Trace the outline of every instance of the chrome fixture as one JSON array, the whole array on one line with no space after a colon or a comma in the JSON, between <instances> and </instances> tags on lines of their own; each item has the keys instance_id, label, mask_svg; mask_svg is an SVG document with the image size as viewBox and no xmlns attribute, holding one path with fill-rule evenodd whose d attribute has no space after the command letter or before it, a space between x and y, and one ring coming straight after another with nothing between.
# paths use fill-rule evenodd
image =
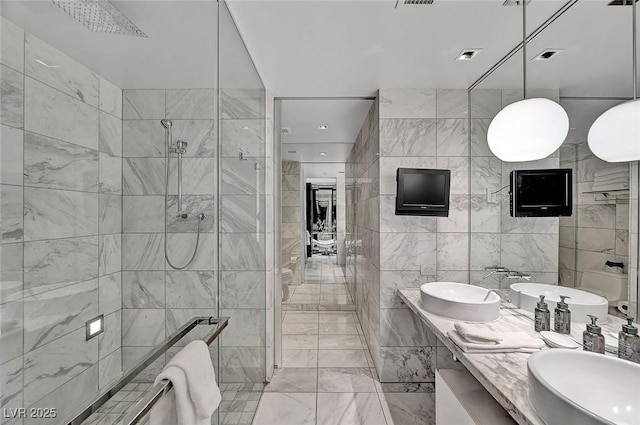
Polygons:
<instances>
[{"instance_id":1,"label":"chrome fixture","mask_svg":"<svg viewBox=\"0 0 640 425\"><path fill-rule=\"evenodd\" d=\"M531 275L526 273L524 273L517 271L508 271L506 274L507 279L514 279L525 280L529 281L531 279Z\"/></svg>"},{"instance_id":2,"label":"chrome fixture","mask_svg":"<svg viewBox=\"0 0 640 425\"><path fill-rule=\"evenodd\" d=\"M74 19L93 32L109 33L114 34L127 35L147 38L148 36L143 32L130 20L123 14L112 4L106 0L51 0L53 4L61 9Z\"/></svg>"},{"instance_id":3,"label":"chrome fixture","mask_svg":"<svg viewBox=\"0 0 640 425\"><path fill-rule=\"evenodd\" d=\"M176 218L180 220L188 220L188 213L184 212L182 208L182 157L186 152L188 144L183 141L178 141L173 146L172 127L172 121L164 118L161 122L165 129L166 141L166 159L165 163L166 167L165 182L165 208L168 208L168 193L171 153L178 155L178 178L177 213ZM168 256L168 231L167 212L165 215L164 250L165 258L170 267L177 270L182 270L189 266L194 260L199 246L200 232L200 228L201 222L205 219L205 215L201 212L196 215L197 223L197 236L194 250L190 259L184 266L177 266L173 265Z\"/></svg>"},{"instance_id":4,"label":"chrome fixture","mask_svg":"<svg viewBox=\"0 0 640 425\"><path fill-rule=\"evenodd\" d=\"M492 293L495 293L502 301L502 296L498 290L492 289L488 291L483 300L484 301L486 301Z\"/></svg>"},{"instance_id":5,"label":"chrome fixture","mask_svg":"<svg viewBox=\"0 0 640 425\"><path fill-rule=\"evenodd\" d=\"M493 266L489 266L484 268L485 271L491 272L487 274L488 275L483 276L483 280L495 273L505 274L509 272L509 269L505 267L495 265Z\"/></svg>"}]
</instances>

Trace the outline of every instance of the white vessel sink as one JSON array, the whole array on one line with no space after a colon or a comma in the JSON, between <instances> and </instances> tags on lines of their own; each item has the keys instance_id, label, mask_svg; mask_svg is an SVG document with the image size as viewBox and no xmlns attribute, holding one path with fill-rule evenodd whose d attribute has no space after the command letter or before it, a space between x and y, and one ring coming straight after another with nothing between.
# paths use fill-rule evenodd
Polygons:
<instances>
[{"instance_id":1,"label":"white vessel sink","mask_svg":"<svg viewBox=\"0 0 640 425\"><path fill-rule=\"evenodd\" d=\"M613 357L583 351L560 349L549 349L533 353L528 360L528 373L529 399L535 411L547 425L566 424L594 425L599 424L609 424L640 425L640 397L637 392L640 387L640 365Z\"/></svg>"},{"instance_id":2,"label":"white vessel sink","mask_svg":"<svg viewBox=\"0 0 640 425\"><path fill-rule=\"evenodd\" d=\"M605 323L607 319L609 305L607 300L600 296L584 291L578 289L553 285L525 282L527 283L515 283L510 286L510 301L519 308L530 312L534 312L540 295L545 295L545 300L552 315L558 301L560 301L559 295L565 295L571 297L565 301L568 303L572 321L583 323L590 323L590 319L586 315L591 314L598 317L598 323Z\"/></svg>"},{"instance_id":3,"label":"white vessel sink","mask_svg":"<svg viewBox=\"0 0 640 425\"><path fill-rule=\"evenodd\" d=\"M495 293L483 288L467 284L451 282L432 282L421 285L421 301L423 308L432 313L454 319L465 321L485 322L494 320L499 317L500 297Z\"/></svg>"}]
</instances>

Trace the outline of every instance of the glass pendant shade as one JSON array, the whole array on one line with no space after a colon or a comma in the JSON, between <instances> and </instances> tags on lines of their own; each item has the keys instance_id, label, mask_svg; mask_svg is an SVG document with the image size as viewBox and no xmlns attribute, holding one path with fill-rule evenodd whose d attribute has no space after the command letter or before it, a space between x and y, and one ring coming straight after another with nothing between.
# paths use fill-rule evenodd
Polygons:
<instances>
[{"instance_id":1,"label":"glass pendant shade","mask_svg":"<svg viewBox=\"0 0 640 425\"><path fill-rule=\"evenodd\" d=\"M530 98L513 103L503 108L494 118L489 125L487 137L489 147L493 154L504 162L518 162L538 160L547 157L558 149L564 141L568 133L569 127L569 120L566 111L557 103L548 99L540 98Z\"/></svg>"},{"instance_id":2,"label":"glass pendant shade","mask_svg":"<svg viewBox=\"0 0 640 425\"><path fill-rule=\"evenodd\" d=\"M640 98L632 101L626 102L609 109L597 118L590 128L588 135L588 144L590 149L596 156L605 161L610 162L624 162L640 160Z\"/></svg>"}]
</instances>

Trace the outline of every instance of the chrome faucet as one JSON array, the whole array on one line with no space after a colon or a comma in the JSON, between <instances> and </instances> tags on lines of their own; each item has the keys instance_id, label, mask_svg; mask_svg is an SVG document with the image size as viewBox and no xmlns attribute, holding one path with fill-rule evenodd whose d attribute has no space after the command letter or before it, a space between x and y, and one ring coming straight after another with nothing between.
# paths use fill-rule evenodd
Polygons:
<instances>
[{"instance_id":1,"label":"chrome faucet","mask_svg":"<svg viewBox=\"0 0 640 425\"><path fill-rule=\"evenodd\" d=\"M494 289L492 289L488 291L483 301L486 301L489 297L491 293L495 293L500 299L501 301L502 299L502 297L499 291Z\"/></svg>"},{"instance_id":2,"label":"chrome faucet","mask_svg":"<svg viewBox=\"0 0 640 425\"><path fill-rule=\"evenodd\" d=\"M511 271L508 268L500 266L495 265L493 266L485 267L484 269L485 271L489 271L491 272L484 276L483 275L483 279L484 279L490 276L495 273L507 274Z\"/></svg>"},{"instance_id":3,"label":"chrome faucet","mask_svg":"<svg viewBox=\"0 0 640 425\"><path fill-rule=\"evenodd\" d=\"M529 281L531 279L531 275L526 273L524 273L517 271L509 271L506 275L507 279L516 279L525 280Z\"/></svg>"}]
</instances>

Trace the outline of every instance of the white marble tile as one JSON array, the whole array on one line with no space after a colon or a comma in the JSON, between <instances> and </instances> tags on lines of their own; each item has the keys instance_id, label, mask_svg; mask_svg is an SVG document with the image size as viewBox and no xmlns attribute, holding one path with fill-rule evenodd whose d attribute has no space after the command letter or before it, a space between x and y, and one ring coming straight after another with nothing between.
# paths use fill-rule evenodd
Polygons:
<instances>
[{"instance_id":1,"label":"white marble tile","mask_svg":"<svg viewBox=\"0 0 640 425\"><path fill-rule=\"evenodd\" d=\"M616 231L613 229L603 229L581 228L577 233L577 249L612 254L616 252Z\"/></svg>"},{"instance_id":2,"label":"white marble tile","mask_svg":"<svg viewBox=\"0 0 640 425\"><path fill-rule=\"evenodd\" d=\"M122 323L122 313L120 309L110 314L104 316L104 332L98 336L99 346L99 356L101 360L117 350L120 349L122 341L121 333Z\"/></svg>"},{"instance_id":3,"label":"white marble tile","mask_svg":"<svg viewBox=\"0 0 640 425\"><path fill-rule=\"evenodd\" d=\"M98 234L98 195L94 194L71 191L66 191L25 187L24 192L24 237L26 241L96 235Z\"/></svg>"},{"instance_id":4,"label":"white marble tile","mask_svg":"<svg viewBox=\"0 0 640 425\"><path fill-rule=\"evenodd\" d=\"M502 185L501 173L502 167L502 163L499 159L490 157L473 157L471 161L471 194L481 194L486 195L487 189L491 192L495 192L501 189ZM503 191L493 195L494 196L500 196L500 194L506 194L508 190L504 189Z\"/></svg>"},{"instance_id":5,"label":"white marble tile","mask_svg":"<svg viewBox=\"0 0 640 425\"><path fill-rule=\"evenodd\" d=\"M405 308L401 309L381 309L380 314L380 345L386 346L403 347L409 346L411 347L435 345L436 341L435 337L410 310Z\"/></svg>"},{"instance_id":6,"label":"white marble tile","mask_svg":"<svg viewBox=\"0 0 640 425\"><path fill-rule=\"evenodd\" d=\"M380 156L436 156L436 119L384 119L380 121Z\"/></svg>"},{"instance_id":7,"label":"white marble tile","mask_svg":"<svg viewBox=\"0 0 640 425\"><path fill-rule=\"evenodd\" d=\"M288 321L283 323L282 330L283 335L305 335L318 334L318 323L290 322Z\"/></svg>"},{"instance_id":8,"label":"white marble tile","mask_svg":"<svg viewBox=\"0 0 640 425\"><path fill-rule=\"evenodd\" d=\"M98 236L28 242L24 244L25 251L24 256L25 278L24 282L25 288L33 294L69 284L89 280L97 277L98 249Z\"/></svg>"},{"instance_id":9,"label":"white marble tile","mask_svg":"<svg viewBox=\"0 0 640 425\"><path fill-rule=\"evenodd\" d=\"M222 232L239 233L249 233L253 232L264 231L265 215L265 197L261 196L256 200L256 196L240 195L227 195L220 197L221 207L220 216ZM287 207L283 206L281 218L283 223L300 223L300 209L295 207Z\"/></svg>"},{"instance_id":10,"label":"white marble tile","mask_svg":"<svg viewBox=\"0 0 640 425\"><path fill-rule=\"evenodd\" d=\"M99 128L99 147L100 151L110 155L111 156L119 157L123 155L123 122L119 119L101 110L99 116L100 121Z\"/></svg>"},{"instance_id":11,"label":"white marble tile","mask_svg":"<svg viewBox=\"0 0 640 425\"><path fill-rule=\"evenodd\" d=\"M99 187L100 193L122 194L123 190L123 162L121 158L117 157L113 157L104 153L99 153Z\"/></svg>"},{"instance_id":12,"label":"white marble tile","mask_svg":"<svg viewBox=\"0 0 640 425\"><path fill-rule=\"evenodd\" d=\"M3 125L0 128L0 183L4 184L23 185L23 130Z\"/></svg>"},{"instance_id":13,"label":"white marble tile","mask_svg":"<svg viewBox=\"0 0 640 425\"><path fill-rule=\"evenodd\" d=\"M565 248L561 246L559 248L559 268L567 270L575 270L576 251L575 249Z\"/></svg>"},{"instance_id":14,"label":"white marble tile","mask_svg":"<svg viewBox=\"0 0 640 425\"><path fill-rule=\"evenodd\" d=\"M25 353L38 348L76 329L84 327L86 321L98 315L98 280L94 279L89 281L64 287L60 289L50 291L24 299L24 322L25 326L24 345Z\"/></svg>"},{"instance_id":15,"label":"white marble tile","mask_svg":"<svg viewBox=\"0 0 640 425\"><path fill-rule=\"evenodd\" d=\"M557 272L558 244L558 235L538 234L528 234L510 235L504 234L501 240L501 265L509 268L513 270L526 271L540 271Z\"/></svg>"},{"instance_id":16,"label":"white marble tile","mask_svg":"<svg viewBox=\"0 0 640 425\"><path fill-rule=\"evenodd\" d=\"M265 306L265 278L263 272L247 271L249 272L220 272L220 304L222 308L260 308Z\"/></svg>"},{"instance_id":17,"label":"white marble tile","mask_svg":"<svg viewBox=\"0 0 640 425\"><path fill-rule=\"evenodd\" d=\"M123 90L122 94L123 100L123 105L122 109L123 119L161 119L165 118L165 90Z\"/></svg>"},{"instance_id":18,"label":"white marble tile","mask_svg":"<svg viewBox=\"0 0 640 425\"><path fill-rule=\"evenodd\" d=\"M14 243L8 244L6 243L1 245L0 254L0 304L23 298L23 243Z\"/></svg>"},{"instance_id":19,"label":"white marble tile","mask_svg":"<svg viewBox=\"0 0 640 425\"><path fill-rule=\"evenodd\" d=\"M215 194L215 181L216 159L212 158L183 158L183 175L182 188L184 194L195 195L211 195ZM178 162L177 159L172 157L170 161L169 188L169 193L173 195L177 194L178 183L177 166ZM255 181L256 178L254 169L253 180Z\"/></svg>"},{"instance_id":20,"label":"white marble tile","mask_svg":"<svg viewBox=\"0 0 640 425\"><path fill-rule=\"evenodd\" d=\"M163 308L166 306L165 283L165 272L161 271L150 271L126 272L122 272L122 308L145 308L149 309L156 308Z\"/></svg>"},{"instance_id":21,"label":"white marble tile","mask_svg":"<svg viewBox=\"0 0 640 425\"><path fill-rule=\"evenodd\" d=\"M157 345L165 339L165 309L122 309L122 321L123 325L122 332L122 342L123 346L141 346L152 347Z\"/></svg>"},{"instance_id":22,"label":"white marble tile","mask_svg":"<svg viewBox=\"0 0 640 425\"><path fill-rule=\"evenodd\" d=\"M42 40L27 32L25 36L25 72L27 76L46 84L66 94L97 108L99 100L99 76L87 68Z\"/></svg>"},{"instance_id":23,"label":"white marble tile","mask_svg":"<svg viewBox=\"0 0 640 425\"><path fill-rule=\"evenodd\" d=\"M99 387L101 391L107 389L109 384L113 382L122 375L123 370L122 365L122 355L121 350L117 350L99 361Z\"/></svg>"},{"instance_id":24,"label":"white marble tile","mask_svg":"<svg viewBox=\"0 0 640 425\"><path fill-rule=\"evenodd\" d=\"M285 324L305 324L316 325L315 328L316 329L319 322L319 313L315 311L307 312L301 312L291 311L286 313L287 314L283 322ZM296 289L303 289L301 287ZM316 331L312 333L317 333Z\"/></svg>"},{"instance_id":25,"label":"white marble tile","mask_svg":"<svg viewBox=\"0 0 640 425\"><path fill-rule=\"evenodd\" d=\"M357 335L358 333L357 327L355 323L319 323L319 334L324 335Z\"/></svg>"},{"instance_id":26,"label":"white marble tile","mask_svg":"<svg viewBox=\"0 0 640 425\"><path fill-rule=\"evenodd\" d=\"M191 258L194 249L197 236L192 233L168 233L167 253L173 265L180 267L186 264ZM193 261L185 270L209 270L213 269L212 259L215 258L215 253L218 248L217 241L214 233L201 233L198 248ZM167 265L167 271L171 267Z\"/></svg>"},{"instance_id":27,"label":"white marble tile","mask_svg":"<svg viewBox=\"0 0 640 425\"><path fill-rule=\"evenodd\" d=\"M2 209L2 214L0 217L0 222L2 230L2 242L5 243L23 241L24 231L23 206L23 188L20 186L0 185L0 205Z\"/></svg>"},{"instance_id":28,"label":"white marble tile","mask_svg":"<svg viewBox=\"0 0 640 425\"><path fill-rule=\"evenodd\" d=\"M2 387L2 395L0 395L0 404L4 410L2 411L7 412L11 409L16 409L24 406L23 397L23 358L20 356L13 360L3 364L0 370L0 384ZM7 425L13 425L21 422L13 422L8 419L3 418L3 419ZM6 414L2 416L10 416Z\"/></svg>"},{"instance_id":29,"label":"white marble tile","mask_svg":"<svg viewBox=\"0 0 640 425\"><path fill-rule=\"evenodd\" d=\"M25 77L25 130L41 134L97 150L99 145L98 122L98 110L95 108L28 77Z\"/></svg>"},{"instance_id":30,"label":"white marble tile","mask_svg":"<svg viewBox=\"0 0 640 425\"><path fill-rule=\"evenodd\" d=\"M630 243L629 234L629 230L616 230L616 240L615 238L616 245L615 249L616 257L629 257L629 241Z\"/></svg>"},{"instance_id":31,"label":"white marble tile","mask_svg":"<svg viewBox=\"0 0 640 425\"><path fill-rule=\"evenodd\" d=\"M264 348L238 347L220 347L221 358L220 379L223 382L263 382L265 378L265 363Z\"/></svg>"},{"instance_id":32,"label":"white marble tile","mask_svg":"<svg viewBox=\"0 0 640 425\"><path fill-rule=\"evenodd\" d=\"M214 272L167 271L166 276L166 303L168 308L209 308L217 305L217 287ZM243 306L243 308L251 308L248 306Z\"/></svg>"},{"instance_id":33,"label":"white marble tile","mask_svg":"<svg viewBox=\"0 0 640 425\"><path fill-rule=\"evenodd\" d=\"M423 216L404 216L395 214L395 209L396 195L380 195L380 232L436 232L436 218Z\"/></svg>"},{"instance_id":34,"label":"white marble tile","mask_svg":"<svg viewBox=\"0 0 640 425\"><path fill-rule=\"evenodd\" d=\"M379 109L380 119L387 118L436 118L436 91L429 89L383 89L379 91Z\"/></svg>"},{"instance_id":35,"label":"white marble tile","mask_svg":"<svg viewBox=\"0 0 640 425\"><path fill-rule=\"evenodd\" d=\"M111 234L109 235L103 235L99 236L99 272L100 276L111 274L122 269L121 263L122 251L122 236L119 234Z\"/></svg>"},{"instance_id":36,"label":"white marble tile","mask_svg":"<svg viewBox=\"0 0 640 425\"><path fill-rule=\"evenodd\" d=\"M263 118L265 114L265 89L258 89L251 88L247 89L221 89L221 114L222 119L248 119Z\"/></svg>"},{"instance_id":37,"label":"white marble tile","mask_svg":"<svg viewBox=\"0 0 640 425\"><path fill-rule=\"evenodd\" d=\"M489 125L491 121L490 119L471 119L471 149L472 157L495 157L488 146L487 137L487 133Z\"/></svg>"},{"instance_id":38,"label":"white marble tile","mask_svg":"<svg viewBox=\"0 0 640 425\"><path fill-rule=\"evenodd\" d=\"M166 90L166 117L170 119L211 119L215 118L215 111L217 99L215 89L192 89L190 90Z\"/></svg>"},{"instance_id":39,"label":"white marble tile","mask_svg":"<svg viewBox=\"0 0 640 425\"><path fill-rule=\"evenodd\" d=\"M474 89L471 93L471 117L474 119L482 118L487 119L493 119L497 113L502 109L502 94L500 89Z\"/></svg>"},{"instance_id":40,"label":"white marble tile","mask_svg":"<svg viewBox=\"0 0 640 425\"><path fill-rule=\"evenodd\" d=\"M629 230L630 216L630 204L616 204L616 230Z\"/></svg>"},{"instance_id":41,"label":"white marble tile","mask_svg":"<svg viewBox=\"0 0 640 425\"><path fill-rule=\"evenodd\" d=\"M438 232L463 232L467 231L469 223L469 215L468 211L469 203L469 195L452 194L454 195L450 195L450 200L449 217L437 217L437 228Z\"/></svg>"},{"instance_id":42,"label":"white marble tile","mask_svg":"<svg viewBox=\"0 0 640 425\"><path fill-rule=\"evenodd\" d=\"M267 393L271 392L284 393L308 393L315 392L317 388L318 369L314 368L289 368L277 370L269 383L265 387L264 391Z\"/></svg>"},{"instance_id":43,"label":"white marble tile","mask_svg":"<svg viewBox=\"0 0 640 425\"><path fill-rule=\"evenodd\" d=\"M319 335L305 335L304 334L298 335L284 334L282 337L282 348L285 350L295 350L299 349L306 350L318 350Z\"/></svg>"},{"instance_id":44,"label":"white marble tile","mask_svg":"<svg viewBox=\"0 0 640 425\"><path fill-rule=\"evenodd\" d=\"M99 194L99 231L102 234L117 233L122 233L122 197L119 195L113 195Z\"/></svg>"},{"instance_id":45,"label":"white marble tile","mask_svg":"<svg viewBox=\"0 0 640 425\"><path fill-rule=\"evenodd\" d=\"M98 277L98 292L100 300L99 307L100 305L100 313L105 315L110 314L122 308L122 275L118 272L108 275Z\"/></svg>"},{"instance_id":46,"label":"white marble tile","mask_svg":"<svg viewBox=\"0 0 640 425\"><path fill-rule=\"evenodd\" d=\"M152 349L152 347L130 347L122 345L122 353L123 371L129 371ZM161 372L165 364L165 356L163 354L139 374L137 376L134 382L153 382L158 374Z\"/></svg>"},{"instance_id":47,"label":"white marble tile","mask_svg":"<svg viewBox=\"0 0 640 425\"><path fill-rule=\"evenodd\" d=\"M165 201L164 196L122 196L123 216L127 218L122 223L124 233L143 233L164 232L165 208Z\"/></svg>"},{"instance_id":48,"label":"white marble tile","mask_svg":"<svg viewBox=\"0 0 640 425\"><path fill-rule=\"evenodd\" d=\"M0 52L0 63L21 72L24 72L24 58L25 54L24 47L24 30L6 18L2 17L0 24L1 35Z\"/></svg>"},{"instance_id":49,"label":"white marble tile","mask_svg":"<svg viewBox=\"0 0 640 425\"><path fill-rule=\"evenodd\" d=\"M342 424L365 425L387 425L377 393L318 393L318 418L317 423L323 425L337 425Z\"/></svg>"},{"instance_id":50,"label":"white marble tile","mask_svg":"<svg viewBox=\"0 0 640 425\"><path fill-rule=\"evenodd\" d=\"M0 304L0 341L2 345L0 352L0 365L12 359L19 358L23 353L24 314L23 303L21 299Z\"/></svg>"},{"instance_id":51,"label":"white marble tile","mask_svg":"<svg viewBox=\"0 0 640 425\"><path fill-rule=\"evenodd\" d=\"M350 393L354 392L361 393L375 392L376 389L374 381L368 368L318 368L318 393Z\"/></svg>"},{"instance_id":52,"label":"white marble tile","mask_svg":"<svg viewBox=\"0 0 640 425\"><path fill-rule=\"evenodd\" d=\"M173 136L174 140L181 140L188 142L188 148L185 157L215 157L217 134L214 120L189 119L187 120L173 120ZM223 144L221 149L225 149L226 144ZM237 151L234 156L237 158Z\"/></svg>"},{"instance_id":53,"label":"white marble tile","mask_svg":"<svg viewBox=\"0 0 640 425\"><path fill-rule=\"evenodd\" d=\"M302 367L306 368L311 367L316 368L318 365L318 350L314 349L282 349L282 363L283 367L288 368Z\"/></svg>"},{"instance_id":54,"label":"white marble tile","mask_svg":"<svg viewBox=\"0 0 640 425\"><path fill-rule=\"evenodd\" d=\"M303 425L316 425L316 394L312 393L265 393L262 397L253 422L254 425L290 424Z\"/></svg>"},{"instance_id":55,"label":"white marble tile","mask_svg":"<svg viewBox=\"0 0 640 425\"><path fill-rule=\"evenodd\" d=\"M123 101L122 90L112 83L104 78L100 77L99 86L100 84L100 110L108 113L122 120L122 107Z\"/></svg>"},{"instance_id":56,"label":"white marble tile","mask_svg":"<svg viewBox=\"0 0 640 425\"><path fill-rule=\"evenodd\" d=\"M450 193L455 194L464 194L468 193L469 181L469 159L464 157L437 157L437 169L446 169L451 171L450 182Z\"/></svg>"},{"instance_id":57,"label":"white marble tile","mask_svg":"<svg viewBox=\"0 0 640 425\"><path fill-rule=\"evenodd\" d=\"M466 270L468 267L469 254L468 256L469 240L468 233L438 233L437 238L437 266L438 270Z\"/></svg>"},{"instance_id":58,"label":"white marble tile","mask_svg":"<svg viewBox=\"0 0 640 425\"><path fill-rule=\"evenodd\" d=\"M378 370L381 382L434 382L434 366L435 349L430 347L380 347L380 366Z\"/></svg>"},{"instance_id":59,"label":"white marble tile","mask_svg":"<svg viewBox=\"0 0 640 425\"><path fill-rule=\"evenodd\" d=\"M54 139L33 133L25 132L24 139L24 183L29 186L89 192L98 192L98 151L78 145Z\"/></svg>"},{"instance_id":60,"label":"white marble tile","mask_svg":"<svg viewBox=\"0 0 640 425\"><path fill-rule=\"evenodd\" d=\"M122 259L122 270L165 270L164 247L164 235L157 233L155 234L124 234L122 237L122 249L125 254Z\"/></svg>"},{"instance_id":61,"label":"white marble tile","mask_svg":"<svg viewBox=\"0 0 640 425\"><path fill-rule=\"evenodd\" d=\"M486 195L471 195L471 222L470 224L471 232L475 232L496 233L500 232L501 218L501 207L499 203L488 203L486 199Z\"/></svg>"},{"instance_id":62,"label":"white marble tile","mask_svg":"<svg viewBox=\"0 0 640 425\"><path fill-rule=\"evenodd\" d=\"M500 264L500 234L496 233L471 233L471 247L470 270L484 270L484 267Z\"/></svg>"},{"instance_id":63,"label":"white marble tile","mask_svg":"<svg viewBox=\"0 0 640 425\"><path fill-rule=\"evenodd\" d=\"M82 328L70 333L26 354L24 358L24 401L28 407L46 395L90 367L98 361L98 342L97 337L87 342L84 326Z\"/></svg>"},{"instance_id":64,"label":"white marble tile","mask_svg":"<svg viewBox=\"0 0 640 425\"><path fill-rule=\"evenodd\" d=\"M435 402L434 395L429 393L403 393L386 392L378 394L388 423L392 423L395 425L427 425L435 423Z\"/></svg>"},{"instance_id":65,"label":"white marble tile","mask_svg":"<svg viewBox=\"0 0 640 425\"><path fill-rule=\"evenodd\" d=\"M449 119L454 118L464 119L468 118L468 104L469 100L468 95L468 90L460 89L439 89L437 92L437 118L445 118Z\"/></svg>"},{"instance_id":66,"label":"white marble tile","mask_svg":"<svg viewBox=\"0 0 640 425\"><path fill-rule=\"evenodd\" d=\"M252 120L223 120L221 123L222 128L221 141L221 157L237 158L241 151L245 157L261 157L265 156L265 121L261 119L256 119ZM289 174L283 169L284 174Z\"/></svg>"},{"instance_id":67,"label":"white marble tile","mask_svg":"<svg viewBox=\"0 0 640 425\"><path fill-rule=\"evenodd\" d=\"M165 137L165 130L159 120L124 120L122 123L122 148L124 157L155 157L164 158L166 154ZM174 136L174 141L181 140Z\"/></svg>"},{"instance_id":68,"label":"white marble tile","mask_svg":"<svg viewBox=\"0 0 640 425\"><path fill-rule=\"evenodd\" d=\"M580 205L576 208L578 228L593 228L614 229L616 224L615 207L614 205Z\"/></svg>"},{"instance_id":69,"label":"white marble tile","mask_svg":"<svg viewBox=\"0 0 640 425\"><path fill-rule=\"evenodd\" d=\"M424 271L434 273L436 265L436 238L435 234L429 233L382 233L380 237L381 252L380 257L380 266L382 270L402 270L407 271L411 270Z\"/></svg>"},{"instance_id":70,"label":"white marble tile","mask_svg":"<svg viewBox=\"0 0 640 425\"><path fill-rule=\"evenodd\" d=\"M220 234L221 242L220 250L221 254L221 270L233 270L240 271L261 270L265 270L265 255L264 238L261 234L259 241L256 241L256 234Z\"/></svg>"},{"instance_id":71,"label":"white marble tile","mask_svg":"<svg viewBox=\"0 0 640 425\"><path fill-rule=\"evenodd\" d=\"M1 124L17 128L23 128L24 120L24 83L22 74L1 64L0 69L0 122Z\"/></svg>"},{"instance_id":72,"label":"white marble tile","mask_svg":"<svg viewBox=\"0 0 640 425\"><path fill-rule=\"evenodd\" d=\"M123 195L164 195L165 189L165 160L162 158L128 158L123 161L122 171L123 185Z\"/></svg>"},{"instance_id":73,"label":"white marble tile","mask_svg":"<svg viewBox=\"0 0 640 425\"><path fill-rule=\"evenodd\" d=\"M468 124L467 119L439 119L437 122L437 156L452 156L467 157L469 154Z\"/></svg>"},{"instance_id":74,"label":"white marble tile","mask_svg":"<svg viewBox=\"0 0 640 425\"><path fill-rule=\"evenodd\" d=\"M342 350L318 350L318 367L366 367L368 366L364 352L362 349L351 349L349 350L346 349Z\"/></svg>"},{"instance_id":75,"label":"white marble tile","mask_svg":"<svg viewBox=\"0 0 640 425\"><path fill-rule=\"evenodd\" d=\"M349 335L350 334L345 335L321 334L319 337L319 349L330 349L334 350L339 349L363 349L362 343L359 335L355 334Z\"/></svg>"},{"instance_id":76,"label":"white marble tile","mask_svg":"<svg viewBox=\"0 0 640 425\"><path fill-rule=\"evenodd\" d=\"M212 195L183 195L182 204L182 212L188 214L187 220L178 217L177 196L171 194L168 198L167 211L167 228L169 233L193 233L197 232L198 224L201 233L210 233L215 232L216 217L215 202L216 198ZM199 213L203 213L205 216L204 220L198 221L197 217ZM164 203L164 196L161 201ZM253 203L255 206L255 197Z\"/></svg>"}]
</instances>

